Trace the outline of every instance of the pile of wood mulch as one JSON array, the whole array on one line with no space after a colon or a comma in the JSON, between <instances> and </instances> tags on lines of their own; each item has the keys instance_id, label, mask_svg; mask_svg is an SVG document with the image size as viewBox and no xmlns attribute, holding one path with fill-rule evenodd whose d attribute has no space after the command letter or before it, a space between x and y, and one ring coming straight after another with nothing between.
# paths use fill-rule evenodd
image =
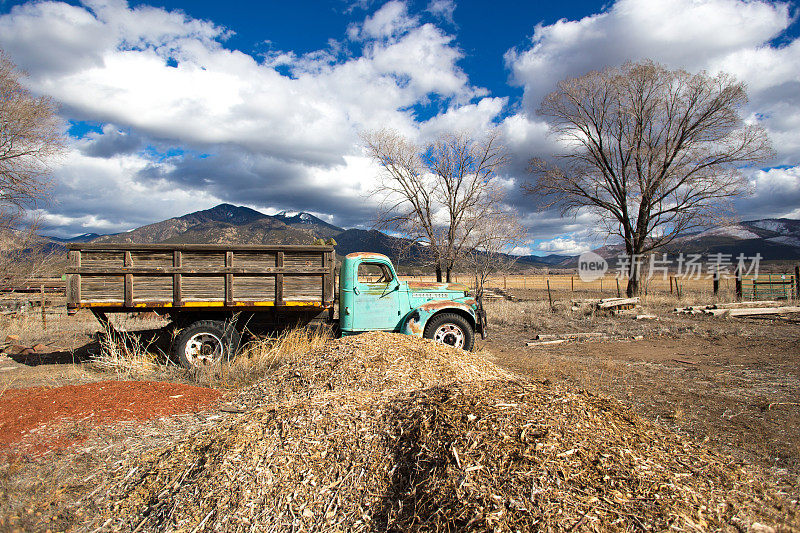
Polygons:
<instances>
[{"instance_id":1,"label":"pile of wood mulch","mask_svg":"<svg viewBox=\"0 0 800 533\"><path fill-rule=\"evenodd\" d=\"M422 339L379 333L339 340L286 364L260 386L244 391L239 401L246 411L133 460L115 476L101 482L104 496L88 526L114 530L253 531L393 531L668 530L798 530L798 503L779 493L756 472L666 429L644 420L616 401L548 383L517 379L475 355L435 345ZM277 376L298 381L283 388L275 381Z\"/></svg>"},{"instance_id":2,"label":"pile of wood mulch","mask_svg":"<svg viewBox=\"0 0 800 533\"><path fill-rule=\"evenodd\" d=\"M447 346L413 336L375 332L338 340L285 361L261 381L241 391L233 401L243 407L253 408L276 402L295 401L334 391L348 391L391 392L415 390L439 384L480 379L514 379L515 375L500 368L482 355L453 349Z\"/></svg>"},{"instance_id":3,"label":"pile of wood mulch","mask_svg":"<svg viewBox=\"0 0 800 533\"><path fill-rule=\"evenodd\" d=\"M181 384L158 382L101 381L92 383L51 388L41 387L22 389L8 389L0 394L0 456L37 455L56 449L62 449L83 440L87 436L86 428L126 421L142 421L206 409L220 398L221 392L217 390Z\"/></svg>"}]
</instances>

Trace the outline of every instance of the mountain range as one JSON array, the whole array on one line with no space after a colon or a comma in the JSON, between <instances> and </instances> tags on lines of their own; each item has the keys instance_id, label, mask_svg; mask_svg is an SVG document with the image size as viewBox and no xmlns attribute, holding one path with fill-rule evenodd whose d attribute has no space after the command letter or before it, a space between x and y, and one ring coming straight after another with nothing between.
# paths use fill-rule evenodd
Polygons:
<instances>
[{"instance_id":1,"label":"mountain range","mask_svg":"<svg viewBox=\"0 0 800 533\"><path fill-rule=\"evenodd\" d=\"M729 254L734 258L740 254L750 258L758 253L765 260L791 260L800 259L800 220L780 218L782 219L763 219L727 224L711 228L704 231L691 233L674 240L658 252L671 255L684 254ZM623 245L608 245L594 251L607 259L620 255L624 250Z\"/></svg>"},{"instance_id":2,"label":"mountain range","mask_svg":"<svg viewBox=\"0 0 800 533\"><path fill-rule=\"evenodd\" d=\"M48 237L54 248L62 248L65 242L128 243L166 243L309 244L318 239L334 239L337 254L342 256L355 251L368 251L382 253L405 263L415 263L424 253L424 247L376 230L344 229L324 221L308 213L267 215L246 207L222 204L212 208L142 226L126 232L104 235L89 233L68 239ZM752 255L759 252L764 259L800 259L800 220L786 219L762 219L716 227L676 239L665 251L671 253L723 253ZM538 267L569 268L576 264L577 256L554 254L546 256L523 256L518 258L519 267ZM622 246L610 244L595 251L601 255L611 257L621 254ZM399 250L403 250L402 256L398 257Z\"/></svg>"}]
</instances>

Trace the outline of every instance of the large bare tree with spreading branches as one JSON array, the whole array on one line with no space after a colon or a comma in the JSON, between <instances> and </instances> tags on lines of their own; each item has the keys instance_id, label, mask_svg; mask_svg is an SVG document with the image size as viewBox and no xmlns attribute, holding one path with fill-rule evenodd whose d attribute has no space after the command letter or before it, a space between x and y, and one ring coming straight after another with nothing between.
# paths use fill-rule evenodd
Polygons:
<instances>
[{"instance_id":1,"label":"large bare tree with spreading branches","mask_svg":"<svg viewBox=\"0 0 800 533\"><path fill-rule=\"evenodd\" d=\"M482 222L502 211L502 195L497 183L497 171L507 162L507 152L496 131L490 132L483 138L476 138L466 133L444 134L421 146L393 130L385 129L366 133L362 136L369 153L382 169L378 186L373 192L379 199L377 227L394 231L414 242L422 244L428 254L436 272L437 280L442 282L442 274L450 282L453 268Z\"/></svg>"},{"instance_id":2,"label":"large bare tree with spreading branches","mask_svg":"<svg viewBox=\"0 0 800 533\"><path fill-rule=\"evenodd\" d=\"M42 241L35 234L35 223L29 213L48 197L49 183L47 178L48 166L64 149L65 141L56 113L56 105L48 98L34 95L22 84L23 74L0 50L0 271L8 274L20 268L25 257L31 260L31 251Z\"/></svg>"},{"instance_id":3,"label":"large bare tree with spreading branches","mask_svg":"<svg viewBox=\"0 0 800 533\"><path fill-rule=\"evenodd\" d=\"M532 159L532 170L538 179L527 187L531 193L546 195L546 206L560 206L566 215L586 211L596 214L605 234L622 238L629 261L628 296L638 294L640 273L636 259L669 243L682 233L708 225L730 208L732 198L748 189L742 169L770 157L771 147L764 129L754 123L744 121L740 113L747 100L746 87L728 74L692 74L682 70L670 70L649 60L606 69L561 81L557 89L544 99L539 110L564 148L551 162L540 159Z\"/></svg>"}]
</instances>

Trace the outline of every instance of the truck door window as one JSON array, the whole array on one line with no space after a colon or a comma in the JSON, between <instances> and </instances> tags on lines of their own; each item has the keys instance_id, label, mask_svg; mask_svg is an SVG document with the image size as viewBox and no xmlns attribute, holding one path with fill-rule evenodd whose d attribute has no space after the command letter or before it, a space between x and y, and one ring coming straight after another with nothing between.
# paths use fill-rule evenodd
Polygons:
<instances>
[{"instance_id":1,"label":"truck door window","mask_svg":"<svg viewBox=\"0 0 800 533\"><path fill-rule=\"evenodd\" d=\"M357 274L359 283L389 283L393 278L392 274L387 265L380 263L366 263L362 262L359 265Z\"/></svg>"}]
</instances>

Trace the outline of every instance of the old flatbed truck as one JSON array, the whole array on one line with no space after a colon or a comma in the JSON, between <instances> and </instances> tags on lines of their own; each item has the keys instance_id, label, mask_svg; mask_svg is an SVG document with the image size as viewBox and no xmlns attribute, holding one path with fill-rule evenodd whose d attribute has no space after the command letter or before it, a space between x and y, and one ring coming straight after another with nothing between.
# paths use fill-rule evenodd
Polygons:
<instances>
[{"instance_id":1,"label":"old flatbed truck","mask_svg":"<svg viewBox=\"0 0 800 533\"><path fill-rule=\"evenodd\" d=\"M336 257L332 246L275 245L101 244L69 244L69 262L67 270L67 306L69 315L88 308L104 327L108 325L107 314L152 311L169 316L179 330L172 349L184 367L191 367L231 358L239 348L244 328L256 333L320 320L335 324L336 304L338 300L338 330L342 336L369 331L388 331L420 336L468 350L473 349L475 332L485 335L486 319L482 304L469 296L468 287L459 284L400 281L388 256L372 253L355 253L347 255L339 266L338 295L335 278Z\"/></svg>"}]
</instances>

